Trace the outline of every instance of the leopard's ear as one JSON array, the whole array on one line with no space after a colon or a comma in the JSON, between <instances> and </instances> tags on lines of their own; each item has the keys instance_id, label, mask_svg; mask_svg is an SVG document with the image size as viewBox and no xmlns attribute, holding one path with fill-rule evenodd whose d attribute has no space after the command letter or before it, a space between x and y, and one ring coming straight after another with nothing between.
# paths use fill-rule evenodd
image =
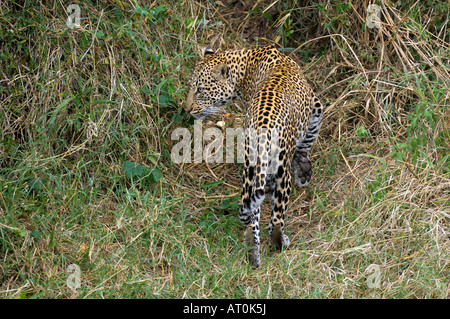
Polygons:
<instances>
[{"instance_id":1,"label":"leopard's ear","mask_svg":"<svg viewBox=\"0 0 450 319\"><path fill-rule=\"evenodd\" d=\"M212 73L215 79L218 80L224 79L228 78L229 72L229 66L225 64L221 64L217 66L212 70Z\"/></svg>"},{"instance_id":2,"label":"leopard's ear","mask_svg":"<svg viewBox=\"0 0 450 319\"><path fill-rule=\"evenodd\" d=\"M211 47L210 46L206 46L208 47L204 48L203 53L203 58L205 58L207 56L215 53Z\"/></svg>"}]
</instances>

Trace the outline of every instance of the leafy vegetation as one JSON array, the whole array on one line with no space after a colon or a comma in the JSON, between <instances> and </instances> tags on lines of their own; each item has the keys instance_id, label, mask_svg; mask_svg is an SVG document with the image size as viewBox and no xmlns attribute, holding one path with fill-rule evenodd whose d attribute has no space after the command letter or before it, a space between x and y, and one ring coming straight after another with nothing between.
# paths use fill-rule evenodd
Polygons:
<instances>
[{"instance_id":1,"label":"leafy vegetation","mask_svg":"<svg viewBox=\"0 0 450 319\"><path fill-rule=\"evenodd\" d=\"M368 12L369 1L235 1L159 1L153 4L134 0L80 1L81 26L71 28L66 24L71 13L57 1L12 1L2 4L0 11L0 236L0 297L5 298L436 298L449 298L450 137L449 128L450 36L448 30L449 4L438 0L416 1L376 2L381 10ZM313 179L309 187L292 191L286 230L292 242L289 249L279 254L263 244L261 269L254 270L246 263L242 229L237 216L240 188L239 164L173 163L170 155L174 142L170 134L179 126L192 130L192 121L181 108L186 95L186 80L206 44L217 50L274 43L300 63L305 74L327 108L319 139L311 154L315 166ZM221 119L227 127L242 127L244 105L229 105L230 114L203 124L204 130ZM70 264L80 266L80 287L72 290L68 284ZM368 17L378 11L380 26L368 27ZM264 202L262 224L268 225L270 202ZM267 239L267 227L261 233Z\"/></svg>"}]
</instances>

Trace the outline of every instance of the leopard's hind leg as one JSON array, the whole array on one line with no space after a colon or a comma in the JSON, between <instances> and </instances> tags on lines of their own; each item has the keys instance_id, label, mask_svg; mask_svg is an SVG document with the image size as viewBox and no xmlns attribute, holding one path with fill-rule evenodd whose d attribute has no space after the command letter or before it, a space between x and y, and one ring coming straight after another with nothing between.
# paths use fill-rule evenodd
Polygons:
<instances>
[{"instance_id":1,"label":"leopard's hind leg","mask_svg":"<svg viewBox=\"0 0 450 319\"><path fill-rule=\"evenodd\" d=\"M246 227L245 236L245 241L249 248L248 257L252 266L256 268L260 266L260 229L259 225L260 217L260 208L261 204L265 198L265 189L267 166L267 157L266 152L255 151L259 144L255 144L250 145L248 135L246 138L246 145L243 175L242 194L241 193L242 205L239 211L239 218L242 224Z\"/></svg>"},{"instance_id":2,"label":"leopard's hind leg","mask_svg":"<svg viewBox=\"0 0 450 319\"><path fill-rule=\"evenodd\" d=\"M284 228L285 224L284 219L288 207L292 181L290 173L286 168L287 161L283 161L277 168L274 178L274 187L271 196L272 207L271 218L269 225L269 244L273 245L278 249L286 248L290 242L288 236L284 234Z\"/></svg>"}]
</instances>

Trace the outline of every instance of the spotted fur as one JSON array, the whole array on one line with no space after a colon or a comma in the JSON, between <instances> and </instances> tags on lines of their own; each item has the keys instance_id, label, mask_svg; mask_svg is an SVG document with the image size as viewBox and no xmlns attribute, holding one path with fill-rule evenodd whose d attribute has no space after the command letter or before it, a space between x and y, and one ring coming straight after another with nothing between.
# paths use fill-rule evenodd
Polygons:
<instances>
[{"instance_id":1,"label":"spotted fur","mask_svg":"<svg viewBox=\"0 0 450 319\"><path fill-rule=\"evenodd\" d=\"M217 53L208 48L202 61L198 64L189 81L189 91L184 110L197 119L219 112L222 106L236 98L244 99L246 107L244 126L246 131L242 194L242 205L239 212L240 221L246 226L245 237L250 246L249 257L251 264L255 267L260 266L260 230L259 226L261 205L268 191L271 197L272 211L269 226L270 243L280 249L289 245L289 239L284 233L284 219L290 198L292 179L289 168L292 167L296 184L301 187L308 185L312 175L312 169L309 157L309 152L319 132L323 111L322 105L306 81L299 66L290 58L272 46L258 48L233 50Z\"/></svg>"}]
</instances>

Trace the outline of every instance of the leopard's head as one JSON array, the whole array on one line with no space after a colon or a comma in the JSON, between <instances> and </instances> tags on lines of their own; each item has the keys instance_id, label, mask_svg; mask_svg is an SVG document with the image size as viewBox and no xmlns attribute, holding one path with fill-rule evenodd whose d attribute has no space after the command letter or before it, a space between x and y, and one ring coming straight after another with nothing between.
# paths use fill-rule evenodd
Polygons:
<instances>
[{"instance_id":1,"label":"leopard's head","mask_svg":"<svg viewBox=\"0 0 450 319\"><path fill-rule=\"evenodd\" d=\"M230 73L230 68L227 64L223 56L216 54L208 47L205 50L203 59L196 67L189 81L189 92L184 107L186 112L197 119L201 119L209 115L222 112L222 106L231 101L234 97L234 86L231 80Z\"/></svg>"}]
</instances>

